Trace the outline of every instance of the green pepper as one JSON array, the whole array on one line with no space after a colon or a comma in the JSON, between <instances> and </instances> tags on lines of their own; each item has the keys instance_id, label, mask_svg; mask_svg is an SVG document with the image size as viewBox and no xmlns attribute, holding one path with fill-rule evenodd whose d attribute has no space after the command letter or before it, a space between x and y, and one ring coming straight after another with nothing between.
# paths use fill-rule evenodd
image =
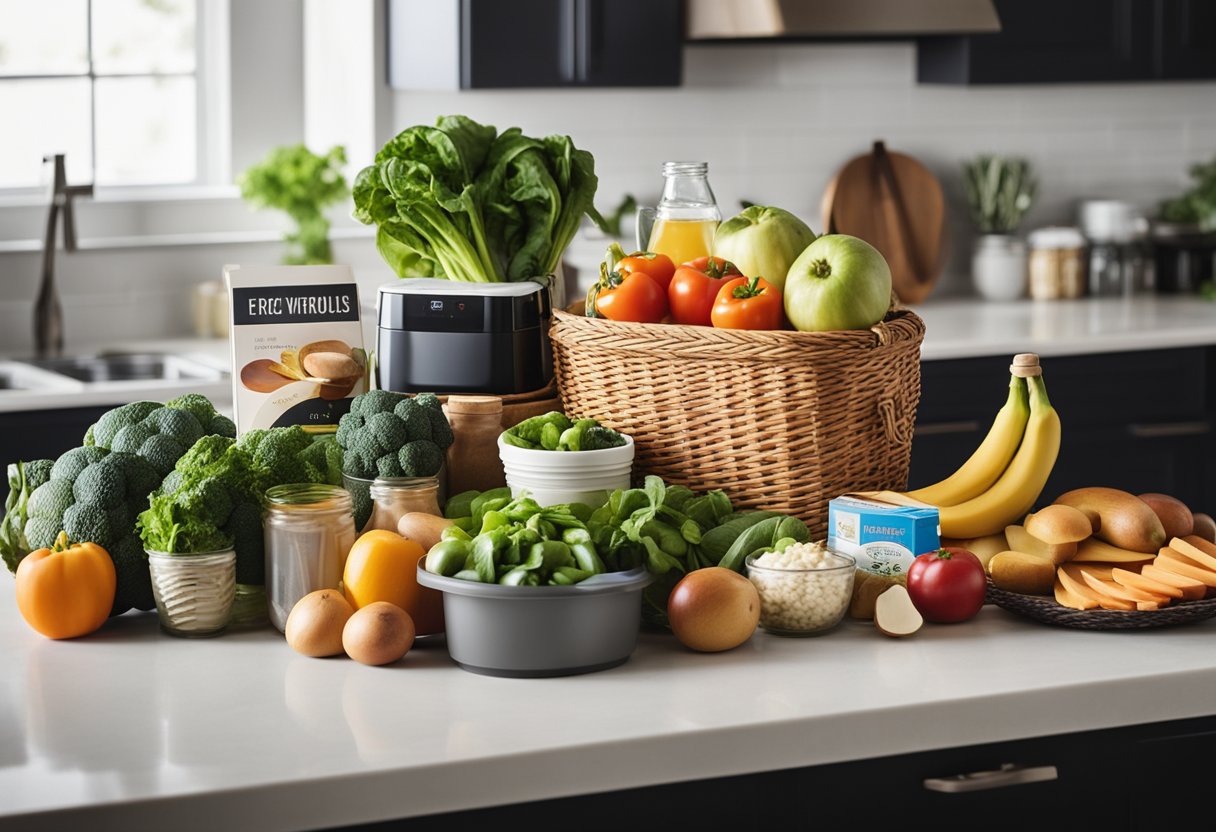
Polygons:
<instances>
[{"instance_id":1,"label":"green pepper","mask_svg":"<svg viewBox=\"0 0 1216 832\"><path fill-rule=\"evenodd\" d=\"M470 546L466 541L450 539L442 540L430 549L425 558L425 569L435 574L447 576L453 576L464 568L470 552Z\"/></svg>"}]
</instances>

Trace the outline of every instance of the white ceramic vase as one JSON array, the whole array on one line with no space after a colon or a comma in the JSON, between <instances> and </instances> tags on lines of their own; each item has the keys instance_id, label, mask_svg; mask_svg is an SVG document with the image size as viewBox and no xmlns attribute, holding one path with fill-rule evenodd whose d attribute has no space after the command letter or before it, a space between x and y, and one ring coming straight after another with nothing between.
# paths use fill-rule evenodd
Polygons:
<instances>
[{"instance_id":1,"label":"white ceramic vase","mask_svg":"<svg viewBox=\"0 0 1216 832\"><path fill-rule=\"evenodd\" d=\"M985 234L976 239L971 262L972 279L976 290L982 298L992 301L1011 301L1024 297L1027 286L1027 254L1025 242L1013 235L999 234Z\"/></svg>"}]
</instances>

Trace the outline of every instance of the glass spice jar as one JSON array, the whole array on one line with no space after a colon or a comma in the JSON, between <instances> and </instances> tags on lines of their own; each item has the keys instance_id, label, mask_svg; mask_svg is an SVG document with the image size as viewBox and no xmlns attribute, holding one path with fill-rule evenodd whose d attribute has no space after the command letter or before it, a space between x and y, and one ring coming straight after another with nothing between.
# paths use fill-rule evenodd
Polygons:
<instances>
[{"instance_id":1,"label":"glass spice jar","mask_svg":"<svg viewBox=\"0 0 1216 832\"><path fill-rule=\"evenodd\" d=\"M1086 240L1079 229L1070 227L1044 227L1033 232L1027 237L1030 249L1029 266L1029 292L1032 299L1067 299L1080 297L1085 293L1086 277Z\"/></svg>"},{"instance_id":2,"label":"glass spice jar","mask_svg":"<svg viewBox=\"0 0 1216 832\"><path fill-rule=\"evenodd\" d=\"M369 490L373 502L371 515L361 533L376 529L397 532L401 517L406 513L419 512L442 517L438 499L439 483L437 476L416 478L378 478L373 481Z\"/></svg>"},{"instance_id":3,"label":"glass spice jar","mask_svg":"<svg viewBox=\"0 0 1216 832\"><path fill-rule=\"evenodd\" d=\"M227 627L235 594L235 549L197 553L167 553L146 549L154 598L162 631L180 637L206 637L221 634Z\"/></svg>"},{"instance_id":4,"label":"glass spice jar","mask_svg":"<svg viewBox=\"0 0 1216 832\"><path fill-rule=\"evenodd\" d=\"M273 487L265 493L269 506L264 525L267 599L271 621L278 630L284 631L288 614L299 599L316 590L338 588L348 554L356 539L350 494L344 488L323 484L286 484Z\"/></svg>"},{"instance_id":5,"label":"glass spice jar","mask_svg":"<svg viewBox=\"0 0 1216 832\"><path fill-rule=\"evenodd\" d=\"M453 395L448 397L445 409L455 438L446 455L446 465L449 494L457 494L470 490L483 491L506 486L503 464L499 456L497 441L502 431L503 400L498 396L465 396Z\"/></svg>"}]
</instances>

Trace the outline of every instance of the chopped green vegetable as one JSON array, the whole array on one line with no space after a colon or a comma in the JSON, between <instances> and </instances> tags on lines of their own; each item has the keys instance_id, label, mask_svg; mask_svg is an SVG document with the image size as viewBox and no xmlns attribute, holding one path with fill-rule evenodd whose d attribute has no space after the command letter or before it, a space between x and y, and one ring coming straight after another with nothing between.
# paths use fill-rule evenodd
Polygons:
<instances>
[{"instance_id":1,"label":"chopped green vegetable","mask_svg":"<svg viewBox=\"0 0 1216 832\"><path fill-rule=\"evenodd\" d=\"M601 426L596 419L580 419L573 421L562 412L553 411L522 421L503 433L503 441L507 444L523 448L556 451L588 451L622 446L626 444L624 436L614 430Z\"/></svg>"}]
</instances>

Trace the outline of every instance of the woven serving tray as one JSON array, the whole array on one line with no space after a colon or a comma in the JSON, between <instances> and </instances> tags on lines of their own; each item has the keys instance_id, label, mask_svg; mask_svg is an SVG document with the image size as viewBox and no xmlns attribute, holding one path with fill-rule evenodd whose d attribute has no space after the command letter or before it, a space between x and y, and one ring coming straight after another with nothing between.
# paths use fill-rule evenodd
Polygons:
<instances>
[{"instance_id":1,"label":"woven serving tray","mask_svg":"<svg viewBox=\"0 0 1216 832\"><path fill-rule=\"evenodd\" d=\"M1057 626L1093 630L1142 629L1176 626L1216 617L1216 598L1176 603L1155 611L1075 610L1060 605L1051 597L1020 594L998 589L989 582L987 589L987 600L997 606L1040 622Z\"/></svg>"}]
</instances>

